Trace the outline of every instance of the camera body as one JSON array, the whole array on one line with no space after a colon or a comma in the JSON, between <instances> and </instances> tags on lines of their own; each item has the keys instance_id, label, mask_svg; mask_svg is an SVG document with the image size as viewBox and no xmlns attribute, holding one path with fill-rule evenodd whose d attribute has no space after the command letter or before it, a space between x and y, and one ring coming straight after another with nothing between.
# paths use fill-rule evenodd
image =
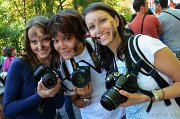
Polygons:
<instances>
[{"instance_id":1,"label":"camera body","mask_svg":"<svg viewBox=\"0 0 180 119\"><path fill-rule=\"evenodd\" d=\"M56 78L57 72L56 71L47 67L42 66L44 65L39 65L38 67L34 72L34 76L38 78L39 80L42 76L42 82L45 87L49 89L54 87L55 85L56 87L57 81L57 76Z\"/></svg>"},{"instance_id":2,"label":"camera body","mask_svg":"<svg viewBox=\"0 0 180 119\"><path fill-rule=\"evenodd\" d=\"M137 80L136 80L133 78L131 76L128 72L126 74L122 75L121 75L117 72L113 72L109 74L106 78L106 86L107 90L101 98L100 102L101 104L106 110L111 111L115 109L121 104L127 101L127 97L124 96L119 94L120 89L121 90L125 90L131 93L133 93L137 92L138 89Z\"/></svg>"},{"instance_id":3,"label":"camera body","mask_svg":"<svg viewBox=\"0 0 180 119\"><path fill-rule=\"evenodd\" d=\"M82 88L86 86L89 82L90 80L90 67L88 66L78 66L74 69L73 73L72 73L70 78L73 85L78 88Z\"/></svg>"}]
</instances>

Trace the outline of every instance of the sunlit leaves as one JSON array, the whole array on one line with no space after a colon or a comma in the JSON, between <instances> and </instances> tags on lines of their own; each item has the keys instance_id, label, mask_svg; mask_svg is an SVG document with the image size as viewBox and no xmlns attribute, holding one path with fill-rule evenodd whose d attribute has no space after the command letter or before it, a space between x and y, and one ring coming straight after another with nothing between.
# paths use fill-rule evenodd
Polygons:
<instances>
[{"instance_id":1,"label":"sunlit leaves","mask_svg":"<svg viewBox=\"0 0 180 119\"><path fill-rule=\"evenodd\" d=\"M126 16L127 19L131 14L130 11L130 2L132 2L132 0L0 0L0 47L1 49L3 45L14 45L18 50L21 46L22 48L23 40L23 30L25 26L25 23L33 16L39 15L43 15L49 18L60 10L67 8L74 8L80 12L90 3L93 2L104 2L110 5L120 13L121 13Z\"/></svg>"}]
</instances>

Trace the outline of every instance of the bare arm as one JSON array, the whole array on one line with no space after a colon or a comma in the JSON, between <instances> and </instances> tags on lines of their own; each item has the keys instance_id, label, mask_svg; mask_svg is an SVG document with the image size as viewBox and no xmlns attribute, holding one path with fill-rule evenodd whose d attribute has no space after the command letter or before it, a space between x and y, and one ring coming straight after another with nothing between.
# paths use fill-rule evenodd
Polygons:
<instances>
[{"instance_id":1,"label":"bare arm","mask_svg":"<svg viewBox=\"0 0 180 119\"><path fill-rule=\"evenodd\" d=\"M156 16L157 22L157 30L159 37L163 32L163 28L158 18Z\"/></svg>"},{"instance_id":2,"label":"bare arm","mask_svg":"<svg viewBox=\"0 0 180 119\"><path fill-rule=\"evenodd\" d=\"M173 98L180 97L180 72L180 62L172 52L167 48L165 48L158 50L155 54L155 56L154 65L157 70L170 77L174 82L173 84L165 88L158 90L157 92L159 95L161 100L162 99L169 99ZM120 94L124 95L124 96L128 97L128 101L120 105L121 106L127 106L144 102L152 100L147 96L143 94L133 93L135 94L129 93L126 91L120 90ZM164 95L162 95L162 90L164 91Z\"/></svg>"},{"instance_id":3,"label":"bare arm","mask_svg":"<svg viewBox=\"0 0 180 119\"><path fill-rule=\"evenodd\" d=\"M180 85L180 62L172 52L167 48L164 48L160 50L155 53L155 67L156 69L170 77L175 82L172 85L167 87L163 89L165 93L164 99L168 99L178 97L180 97L180 87L179 89Z\"/></svg>"}]
</instances>

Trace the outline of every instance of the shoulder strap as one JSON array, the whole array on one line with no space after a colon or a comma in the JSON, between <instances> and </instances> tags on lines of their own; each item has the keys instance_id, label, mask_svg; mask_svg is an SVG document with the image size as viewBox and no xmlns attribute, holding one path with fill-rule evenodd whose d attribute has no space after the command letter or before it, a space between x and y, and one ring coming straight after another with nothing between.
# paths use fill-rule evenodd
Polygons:
<instances>
[{"instance_id":1,"label":"shoulder strap","mask_svg":"<svg viewBox=\"0 0 180 119\"><path fill-rule=\"evenodd\" d=\"M179 18L175 15L169 12L165 11L162 11L169 14L173 16L180 21L180 18Z\"/></svg>"},{"instance_id":2,"label":"shoulder strap","mask_svg":"<svg viewBox=\"0 0 180 119\"><path fill-rule=\"evenodd\" d=\"M142 35L135 35L131 37L128 42L128 47L129 45L128 49L130 53L129 53L132 60L135 65L139 65L138 66L142 72L144 70L147 74L148 72L148 75L152 76L158 84L160 88L163 88L169 86L169 85L158 73L154 67L146 58L139 48L138 43L138 38ZM171 105L171 103L169 99L167 100L168 99L164 100L166 105L166 106ZM178 99L176 99L176 101L178 104L178 105L180 104L180 100ZM140 62L142 63L137 63Z\"/></svg>"},{"instance_id":3,"label":"shoulder strap","mask_svg":"<svg viewBox=\"0 0 180 119\"><path fill-rule=\"evenodd\" d=\"M143 31L143 29L144 20L146 15L146 14L145 14L142 20L141 31L141 35Z\"/></svg>"}]
</instances>

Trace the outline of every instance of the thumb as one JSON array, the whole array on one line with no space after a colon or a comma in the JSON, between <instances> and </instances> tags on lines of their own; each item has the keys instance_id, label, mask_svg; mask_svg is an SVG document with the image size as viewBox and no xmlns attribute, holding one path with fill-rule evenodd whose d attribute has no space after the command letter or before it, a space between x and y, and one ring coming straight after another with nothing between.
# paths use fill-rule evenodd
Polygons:
<instances>
[{"instance_id":1,"label":"thumb","mask_svg":"<svg viewBox=\"0 0 180 119\"><path fill-rule=\"evenodd\" d=\"M123 90L120 90L119 93L124 96L128 97L128 92Z\"/></svg>"}]
</instances>

